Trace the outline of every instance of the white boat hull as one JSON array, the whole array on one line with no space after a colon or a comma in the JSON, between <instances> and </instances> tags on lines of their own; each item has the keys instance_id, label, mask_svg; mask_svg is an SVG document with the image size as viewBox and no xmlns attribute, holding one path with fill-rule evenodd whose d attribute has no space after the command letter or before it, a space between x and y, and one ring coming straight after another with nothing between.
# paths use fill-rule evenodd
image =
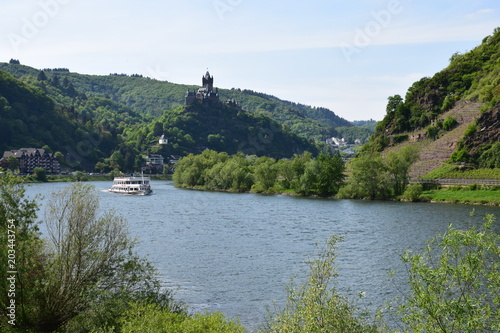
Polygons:
<instances>
[{"instance_id":1,"label":"white boat hull","mask_svg":"<svg viewBox=\"0 0 500 333\"><path fill-rule=\"evenodd\" d=\"M150 186L150 179L146 177L115 177L113 186L109 190L109 192L122 194L139 195L148 195L153 192Z\"/></svg>"}]
</instances>

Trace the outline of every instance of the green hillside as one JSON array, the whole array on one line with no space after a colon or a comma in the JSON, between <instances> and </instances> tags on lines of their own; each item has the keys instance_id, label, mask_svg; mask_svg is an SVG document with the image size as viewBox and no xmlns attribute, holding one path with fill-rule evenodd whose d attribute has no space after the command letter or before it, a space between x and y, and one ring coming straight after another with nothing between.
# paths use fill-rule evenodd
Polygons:
<instances>
[{"instance_id":1,"label":"green hillside","mask_svg":"<svg viewBox=\"0 0 500 333\"><path fill-rule=\"evenodd\" d=\"M189 153L200 153L206 149L226 152L230 154L241 152L251 155L265 155L275 157L288 157L304 151L316 152L317 148L307 140L282 128L280 124L266 116L252 114L242 109L217 102L197 102L189 106L181 106L173 110L165 111L163 115L149 124L130 129L126 134L130 144L134 144L136 148L143 151L148 149L156 153L185 155ZM169 143L160 147L157 143L159 138L163 133L168 138Z\"/></svg>"},{"instance_id":2,"label":"green hillside","mask_svg":"<svg viewBox=\"0 0 500 333\"><path fill-rule=\"evenodd\" d=\"M409 89L404 99L398 95L388 97L387 113L383 120L377 125L376 132L363 150L394 150L407 145L417 146L421 152L421 160L414 168L414 175L420 177L446 163L468 162L471 167L500 167L500 163L491 162L496 158L500 159L500 148L497 144L500 131L499 113L500 97L500 28L496 28L492 35L484 38L481 44L469 52L462 54L456 53L451 57L449 66L431 77L426 77L414 83Z\"/></svg>"},{"instance_id":3,"label":"green hillside","mask_svg":"<svg viewBox=\"0 0 500 333\"><path fill-rule=\"evenodd\" d=\"M265 115L248 113L239 107L231 107L219 102L182 106L163 112L161 116L142 115L129 107L106 97L90 95L80 92L69 78L39 71L35 78L31 73L32 69L22 66L16 67L29 72L17 72L24 80L22 81L0 70L0 151L23 148L49 146L54 152L59 151L65 158L64 164L74 169L109 171L116 168L125 171L138 170L144 161L142 156L149 153L161 153L167 156L201 152L208 148L233 154L239 151L249 154L264 155L276 157L289 156L306 150L315 153L317 148L306 139L298 136ZM158 140L162 133L166 135L169 141L167 145L158 146ZM152 81L144 78L127 78L133 80L138 79ZM65 73L65 70L58 70L57 73Z\"/></svg>"},{"instance_id":4,"label":"green hillside","mask_svg":"<svg viewBox=\"0 0 500 333\"><path fill-rule=\"evenodd\" d=\"M111 74L106 76L86 75L71 72L67 69L60 68L56 69L44 70L44 74L50 81L56 79L61 82L68 80L76 90L88 96L107 98L124 105L132 109L139 114L156 117L162 115L164 111L174 109L184 104L184 97L188 89L198 88L196 81L193 86L177 84L147 78L140 75ZM281 100L273 96L248 90L234 89L219 89L221 100L235 99L241 107L251 113L266 115L284 125L286 129L310 139L321 141L338 134L335 128L339 126L352 126L348 121L335 115L331 110L324 108L314 108L304 105ZM41 70L18 64L0 63L0 69L8 72L20 79L35 85L39 85L38 76Z\"/></svg>"},{"instance_id":5,"label":"green hillside","mask_svg":"<svg viewBox=\"0 0 500 333\"><path fill-rule=\"evenodd\" d=\"M43 90L20 81L7 73L0 71L0 151L23 148L49 146L53 152L59 151L65 156L69 165L76 168L87 167L96 163L99 159L109 155L114 147L118 146L118 139L104 130L99 130L94 126L85 126L71 107L55 103ZM92 146L92 142L99 142L99 146Z\"/></svg>"}]
</instances>

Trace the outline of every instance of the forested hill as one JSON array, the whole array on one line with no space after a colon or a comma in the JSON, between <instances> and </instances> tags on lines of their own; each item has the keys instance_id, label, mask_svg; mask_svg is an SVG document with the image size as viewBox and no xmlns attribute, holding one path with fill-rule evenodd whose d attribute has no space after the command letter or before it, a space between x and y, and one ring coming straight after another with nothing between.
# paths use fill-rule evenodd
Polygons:
<instances>
[{"instance_id":1,"label":"forested hill","mask_svg":"<svg viewBox=\"0 0 500 333\"><path fill-rule=\"evenodd\" d=\"M127 106L139 114L156 117L162 115L164 111L176 108L184 104L184 99L187 89L194 89L199 87L197 82L193 82L194 86L189 86L151 79L138 75L112 74L106 76L86 75L71 72L64 68L42 70L48 80L57 80L61 82L68 80L77 91L88 96L106 98ZM342 126L353 126L346 120L339 117L329 109L312 107L282 100L273 96L248 90L234 89L219 89L221 100L234 99L239 103L242 108L251 113L266 115L285 126L287 130L310 139L322 141L338 134L335 128ZM41 70L22 65L15 63L0 63L0 69L10 73L21 80L35 85L39 84L38 80Z\"/></svg>"},{"instance_id":2,"label":"forested hill","mask_svg":"<svg viewBox=\"0 0 500 333\"><path fill-rule=\"evenodd\" d=\"M493 34L484 38L481 44L472 50L463 54L457 52L451 56L449 66L431 77L425 77L413 84L408 90L404 98L398 95L389 97L386 116L378 125L375 134L372 138L370 145L374 150L381 150L390 145L400 143L406 140L419 140L426 139L435 140L458 125L463 125L464 122L473 122L474 118L460 116L453 120L454 109L460 108L466 103L473 103L481 108L483 112L497 108L497 104L500 100L500 28L496 28ZM490 112L492 117L496 116L496 112ZM489 144L493 142L484 142L481 144Z\"/></svg>"},{"instance_id":3,"label":"forested hill","mask_svg":"<svg viewBox=\"0 0 500 333\"><path fill-rule=\"evenodd\" d=\"M0 71L0 155L6 150L25 148L46 148L52 151L61 153L61 162L71 168L92 170L96 162L110 156L114 151L119 150L123 141L120 137L122 129L117 125L126 121L131 124L137 123L142 118L126 108L108 100L97 98L84 98L77 93L69 86L57 88L59 93L66 92L66 96L60 95L63 103L55 101L42 89L23 82L15 78L6 72ZM76 103L77 96L80 100L77 108Z\"/></svg>"},{"instance_id":4,"label":"forested hill","mask_svg":"<svg viewBox=\"0 0 500 333\"><path fill-rule=\"evenodd\" d=\"M161 153L166 157L172 155L185 155L189 153L199 153L208 148L233 154L240 152L253 155L279 157L289 157L296 153L309 152L316 153L316 146L308 140L293 133L288 129L265 115L249 113L237 106L230 106L217 101L204 103L196 102L190 106L180 106L174 109L165 111L158 117L140 114L129 107L104 97L89 96L78 91L67 77L52 76L40 71L36 79L29 75L24 78L26 82L19 80L8 73L0 70L0 151L32 147L39 148L44 147L58 154L62 163L72 169L106 172L116 169L126 172L138 171L145 161L143 156L152 153ZM168 145L159 145L158 140L163 133L168 139Z\"/></svg>"},{"instance_id":5,"label":"forested hill","mask_svg":"<svg viewBox=\"0 0 500 333\"><path fill-rule=\"evenodd\" d=\"M276 158L287 157L307 151L314 153L318 152L316 146L304 138L292 133L272 119L264 115L257 115L249 113L236 106L232 106L216 101L202 103L198 100L189 106L180 106L172 110L165 111L163 115L147 125L132 127L125 134L129 143L141 151L149 150L154 153L160 153L165 156L172 154L185 155L189 153L200 153L206 149L210 149L231 154L241 152L248 155L269 156ZM170 141L165 145L158 145L158 139L163 133Z\"/></svg>"}]
</instances>

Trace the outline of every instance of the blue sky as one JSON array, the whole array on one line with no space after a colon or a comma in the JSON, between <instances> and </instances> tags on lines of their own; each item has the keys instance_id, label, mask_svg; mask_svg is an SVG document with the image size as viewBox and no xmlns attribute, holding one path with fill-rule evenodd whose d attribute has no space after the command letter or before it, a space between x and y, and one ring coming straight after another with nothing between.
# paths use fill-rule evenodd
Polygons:
<instances>
[{"instance_id":1,"label":"blue sky","mask_svg":"<svg viewBox=\"0 0 500 333\"><path fill-rule=\"evenodd\" d=\"M294 1L274 0L141 0L2 0L0 7L0 62L18 58L23 64L38 68L64 67L79 73L103 75L114 73L140 74L177 83L200 84L202 75L209 69L217 87L250 89L311 106L326 107L348 120L383 119L387 97L397 94L404 95L411 84L422 77L432 75L448 65L450 56L456 52L465 52L475 47L500 24L500 3L496 0L355 0L351 1L325 0Z\"/></svg>"}]
</instances>

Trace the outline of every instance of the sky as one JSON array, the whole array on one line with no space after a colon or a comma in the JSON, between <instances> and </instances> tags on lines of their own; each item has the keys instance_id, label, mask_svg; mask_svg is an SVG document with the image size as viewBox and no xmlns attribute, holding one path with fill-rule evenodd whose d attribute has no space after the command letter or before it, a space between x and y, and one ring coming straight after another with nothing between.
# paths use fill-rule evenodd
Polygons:
<instances>
[{"instance_id":1,"label":"sky","mask_svg":"<svg viewBox=\"0 0 500 333\"><path fill-rule=\"evenodd\" d=\"M214 86L226 89L237 88L248 89L273 95L282 99L317 107L326 107L347 120L381 120L384 116L388 97L398 94L404 96L408 88L420 78L432 75L448 66L450 57L456 52L465 53L478 45L500 25L500 2L496 0L361 0L181 0L0 0L0 62L18 59L22 64L37 68L66 68L82 74L106 75L112 73L138 74L175 83L201 85L201 77L209 70L214 77Z\"/></svg>"}]
</instances>

